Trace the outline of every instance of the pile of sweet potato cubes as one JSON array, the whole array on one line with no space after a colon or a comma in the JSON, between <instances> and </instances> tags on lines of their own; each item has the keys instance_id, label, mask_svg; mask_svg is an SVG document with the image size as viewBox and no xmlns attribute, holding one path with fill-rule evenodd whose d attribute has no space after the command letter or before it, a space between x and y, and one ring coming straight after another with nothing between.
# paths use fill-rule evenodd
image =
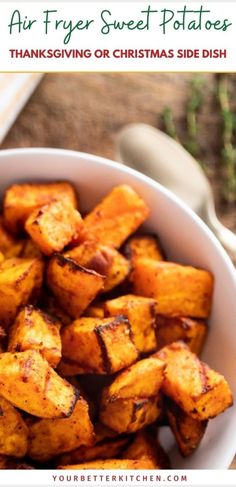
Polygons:
<instances>
[{"instance_id":1,"label":"pile of sweet potato cubes","mask_svg":"<svg viewBox=\"0 0 236 487\"><path fill-rule=\"evenodd\" d=\"M1 468L150 469L170 468L170 461L158 441L158 428L169 423L181 453L186 457L195 450L203 437L208 421L232 405L232 394L224 377L209 367L198 358L205 340L213 293L213 276L207 271L166 261L155 236L135 233L149 215L150 211L143 199L128 185L117 186L84 218L79 214L77 196L74 186L66 181L46 184L16 184L7 189L4 196L0 227L0 462Z\"/></svg>"}]
</instances>

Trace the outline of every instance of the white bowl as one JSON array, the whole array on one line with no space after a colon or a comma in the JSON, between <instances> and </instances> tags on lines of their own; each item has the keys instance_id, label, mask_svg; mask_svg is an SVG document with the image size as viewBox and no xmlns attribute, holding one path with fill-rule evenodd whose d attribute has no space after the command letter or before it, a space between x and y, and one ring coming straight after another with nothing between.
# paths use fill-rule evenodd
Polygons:
<instances>
[{"instance_id":1,"label":"white bowl","mask_svg":"<svg viewBox=\"0 0 236 487\"><path fill-rule=\"evenodd\" d=\"M69 151L50 149L17 149L0 152L0 187L1 193L9 185L17 181L57 180L68 179L76 185L79 191L81 208L86 211L91 208L113 187L118 184L125 183L130 184L144 199L151 209L151 215L145 227L158 234L169 259L198 266L212 271L215 277L215 284L213 309L209 327L209 333L204 351L203 358L208 364L223 374L229 382L235 397L236 396L236 275L234 267L223 249L214 236L201 220L176 197L154 181L135 171L114 162L91 155ZM226 412L215 419L209 422L206 434L197 451L189 459L182 459L176 449L172 435L166 431L162 432L163 441L171 452L172 463L174 468L209 469L221 469L228 468L236 451L236 408L232 407Z\"/></svg>"}]
</instances>

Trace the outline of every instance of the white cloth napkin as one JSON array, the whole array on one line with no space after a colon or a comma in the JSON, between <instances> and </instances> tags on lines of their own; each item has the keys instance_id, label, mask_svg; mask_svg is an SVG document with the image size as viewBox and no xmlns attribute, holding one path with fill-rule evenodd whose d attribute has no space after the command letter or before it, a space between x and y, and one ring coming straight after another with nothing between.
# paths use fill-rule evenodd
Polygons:
<instances>
[{"instance_id":1,"label":"white cloth napkin","mask_svg":"<svg viewBox=\"0 0 236 487\"><path fill-rule=\"evenodd\" d=\"M31 95L44 74L38 73L0 73L0 144L13 123Z\"/></svg>"}]
</instances>

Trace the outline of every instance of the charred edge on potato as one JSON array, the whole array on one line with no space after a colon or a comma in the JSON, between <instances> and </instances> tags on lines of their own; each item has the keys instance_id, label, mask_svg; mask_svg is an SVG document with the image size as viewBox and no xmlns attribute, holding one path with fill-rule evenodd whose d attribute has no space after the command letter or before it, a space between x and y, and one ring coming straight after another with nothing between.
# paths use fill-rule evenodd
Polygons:
<instances>
[{"instance_id":1,"label":"charred edge on potato","mask_svg":"<svg viewBox=\"0 0 236 487\"><path fill-rule=\"evenodd\" d=\"M112 364L105 344L103 338L103 333L104 329L114 329L122 323L125 323L128 327L130 340L133 341L133 335L129 321L125 315L118 315L114 320L107 324L98 326L94 329L97 338L102 354L103 361L105 372L108 374L112 374L113 372L112 368Z\"/></svg>"},{"instance_id":2,"label":"charred edge on potato","mask_svg":"<svg viewBox=\"0 0 236 487\"><path fill-rule=\"evenodd\" d=\"M50 325L53 324L57 325L59 323L59 319L54 315L52 315L33 305L29 304L22 308L25 310L25 320L28 325L29 323L29 325L33 323L30 317L35 312L37 312L43 319L46 323Z\"/></svg>"},{"instance_id":3,"label":"charred edge on potato","mask_svg":"<svg viewBox=\"0 0 236 487\"><path fill-rule=\"evenodd\" d=\"M124 256L129 260L133 259L132 258L132 252L131 248L128 242L134 238L137 239L147 238L146 237L155 239L156 242L158 247L159 248L164 260L166 260L167 259L165 250L164 250L159 238L158 237L156 234L152 233L139 233L131 235L127 240L126 240L122 246L121 250Z\"/></svg>"},{"instance_id":4,"label":"charred edge on potato","mask_svg":"<svg viewBox=\"0 0 236 487\"><path fill-rule=\"evenodd\" d=\"M75 261L68 257L64 257L64 256L58 253L54 253L53 256L53 258L57 259L58 263L59 266L60 264L60 267L64 267L67 265L69 266L71 271L73 272L77 272L78 270L86 274L95 275L102 275L91 269L88 269L76 263ZM101 276L104 277L106 276Z\"/></svg>"},{"instance_id":5,"label":"charred edge on potato","mask_svg":"<svg viewBox=\"0 0 236 487\"><path fill-rule=\"evenodd\" d=\"M73 400L71 405L69 409L67 414L65 414L65 417L70 417L73 412L74 409L76 404L80 397L80 393L78 389L74 386L72 385L74 392L74 400Z\"/></svg>"}]
</instances>

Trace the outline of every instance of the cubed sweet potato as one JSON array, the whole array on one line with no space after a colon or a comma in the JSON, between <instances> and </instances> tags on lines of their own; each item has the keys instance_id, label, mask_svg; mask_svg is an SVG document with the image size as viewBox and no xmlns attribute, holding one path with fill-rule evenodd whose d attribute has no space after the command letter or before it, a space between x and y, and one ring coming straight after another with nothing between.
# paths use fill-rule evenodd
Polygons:
<instances>
[{"instance_id":1,"label":"cubed sweet potato","mask_svg":"<svg viewBox=\"0 0 236 487\"><path fill-rule=\"evenodd\" d=\"M86 462L99 459L106 459L117 458L130 440L129 436L123 435L119 437L106 439L91 446L82 446L61 456L57 460L57 464L61 465L78 464L76 463Z\"/></svg>"},{"instance_id":2,"label":"cubed sweet potato","mask_svg":"<svg viewBox=\"0 0 236 487\"><path fill-rule=\"evenodd\" d=\"M199 421L193 418L181 409L177 404L170 400L167 400L166 407L167 415L170 427L174 435L179 449L182 455L186 457L193 453L199 445L205 433L208 422L207 420L203 421Z\"/></svg>"},{"instance_id":3,"label":"cubed sweet potato","mask_svg":"<svg viewBox=\"0 0 236 487\"><path fill-rule=\"evenodd\" d=\"M99 292L103 289L104 285L105 277L91 270L89 270L79 265L71 259L65 257L59 254L55 254L50 260L47 273L47 282L49 287L57 299L60 305L66 312L68 314L74 318L78 318L93 300Z\"/></svg>"},{"instance_id":4,"label":"cubed sweet potato","mask_svg":"<svg viewBox=\"0 0 236 487\"><path fill-rule=\"evenodd\" d=\"M158 302L158 313L170 316L184 316L200 318L207 318L211 310L213 286L213 278L211 273L207 271L194 268L190 266L186 266L170 262L160 262L150 259L136 259L133 267L133 271L131 275L131 280L134 294L155 298Z\"/></svg>"},{"instance_id":5,"label":"cubed sweet potato","mask_svg":"<svg viewBox=\"0 0 236 487\"><path fill-rule=\"evenodd\" d=\"M151 357L142 360L133 365L123 372L117 375L111 385L104 389L101 401L100 410L100 421L110 428L120 433L127 432L134 432L155 421L161 413L161 399L159 396L159 392L163 379L164 364L159 359L156 363L156 357Z\"/></svg>"},{"instance_id":6,"label":"cubed sweet potato","mask_svg":"<svg viewBox=\"0 0 236 487\"><path fill-rule=\"evenodd\" d=\"M159 396L154 397L144 398L115 399L114 401L108 396L104 396L103 399L100 411L100 420L105 424L119 433L133 433L156 421L160 414L161 410L161 400Z\"/></svg>"},{"instance_id":7,"label":"cubed sweet potato","mask_svg":"<svg viewBox=\"0 0 236 487\"><path fill-rule=\"evenodd\" d=\"M117 250L106 247L106 254L108 258L110 264L105 275L106 277L103 292L107 292L113 289L124 282L128 276L130 272L130 265L127 259L120 254Z\"/></svg>"},{"instance_id":8,"label":"cubed sweet potato","mask_svg":"<svg viewBox=\"0 0 236 487\"><path fill-rule=\"evenodd\" d=\"M156 322L156 318L157 302L153 299L129 294L129 295L122 296L112 300L106 301L104 307L106 316L116 316L121 314L127 316L130 323L134 339L134 342L139 352L144 353L152 352L157 349L157 343L155 330Z\"/></svg>"},{"instance_id":9,"label":"cubed sweet potato","mask_svg":"<svg viewBox=\"0 0 236 487\"><path fill-rule=\"evenodd\" d=\"M23 246L23 242L24 241L15 239L7 230L4 226L3 222L3 218L4 217L0 216L0 251L5 257L6 258L18 257L19 256Z\"/></svg>"},{"instance_id":10,"label":"cubed sweet potato","mask_svg":"<svg viewBox=\"0 0 236 487\"><path fill-rule=\"evenodd\" d=\"M153 461L154 468L159 469L166 469L170 468L170 461L167 455L161 446L156 437L146 430L141 430L136 433L132 442L128 447L122 454L122 458L126 459L135 460L140 460L149 459Z\"/></svg>"},{"instance_id":11,"label":"cubed sweet potato","mask_svg":"<svg viewBox=\"0 0 236 487\"><path fill-rule=\"evenodd\" d=\"M105 395L109 398L116 399L124 399L136 397L137 398L143 398L156 396L160 389L164 378L164 363L153 355L137 362L125 370L119 373L106 391Z\"/></svg>"},{"instance_id":12,"label":"cubed sweet potato","mask_svg":"<svg viewBox=\"0 0 236 487\"><path fill-rule=\"evenodd\" d=\"M28 440L28 429L22 418L20 414L7 400L0 396L0 455L6 455L16 457L21 457L25 456L27 450Z\"/></svg>"},{"instance_id":13,"label":"cubed sweet potato","mask_svg":"<svg viewBox=\"0 0 236 487\"><path fill-rule=\"evenodd\" d=\"M109 291L124 281L130 272L130 265L127 259L115 249L101 244L95 241L89 240L91 241L86 241L80 245L68 251L65 255L73 260L80 265L86 268L91 269L106 277L103 291L105 292Z\"/></svg>"},{"instance_id":14,"label":"cubed sweet potato","mask_svg":"<svg viewBox=\"0 0 236 487\"><path fill-rule=\"evenodd\" d=\"M155 354L165 363L164 380L162 386L163 392L179 405L183 410L193 418L202 421L212 418L223 412L227 408L232 405L232 394L228 384L223 376L198 359L198 357L190 351L187 345L180 341L165 347Z\"/></svg>"},{"instance_id":15,"label":"cubed sweet potato","mask_svg":"<svg viewBox=\"0 0 236 487\"><path fill-rule=\"evenodd\" d=\"M57 467L60 469L71 470L124 470L148 470L155 469L153 463L150 459L140 460L135 460L113 459L106 459L104 460L99 460L73 465L61 466Z\"/></svg>"},{"instance_id":16,"label":"cubed sweet potato","mask_svg":"<svg viewBox=\"0 0 236 487\"><path fill-rule=\"evenodd\" d=\"M207 332L207 326L205 322L201 320L194 320L189 318L183 317L172 317L168 316L158 315L157 318L157 322L156 331L157 335L158 349L160 349L167 345L179 340L186 342L192 352L200 355L204 344Z\"/></svg>"},{"instance_id":17,"label":"cubed sweet potato","mask_svg":"<svg viewBox=\"0 0 236 487\"><path fill-rule=\"evenodd\" d=\"M43 419L36 422L29 428L29 443L28 454L32 459L40 462L44 462L62 453L73 450L81 445L92 445L94 440L93 426L89 417L89 410L87 402L81 397L79 397L70 418L60 419Z\"/></svg>"},{"instance_id":18,"label":"cubed sweet potato","mask_svg":"<svg viewBox=\"0 0 236 487\"><path fill-rule=\"evenodd\" d=\"M66 199L55 200L33 211L26 220L25 227L27 232L43 253L49 256L53 253L62 251L66 245L68 245L72 240L77 238L81 230L83 223L80 213L73 207L70 201Z\"/></svg>"},{"instance_id":19,"label":"cubed sweet potato","mask_svg":"<svg viewBox=\"0 0 236 487\"><path fill-rule=\"evenodd\" d=\"M64 358L74 361L84 369L84 373L111 374L118 371L128 366L138 359L138 354L137 350L133 342L130 326L128 320L122 316L104 319L84 317L74 321L69 325L63 328L61 335L62 345L62 354Z\"/></svg>"},{"instance_id":20,"label":"cubed sweet potato","mask_svg":"<svg viewBox=\"0 0 236 487\"><path fill-rule=\"evenodd\" d=\"M14 258L10 259L4 260L0 266L0 321L3 326L8 326L15 318L20 308L28 303L36 295L40 288L42 283L44 266L42 261L39 259L25 259Z\"/></svg>"},{"instance_id":21,"label":"cubed sweet potato","mask_svg":"<svg viewBox=\"0 0 236 487\"><path fill-rule=\"evenodd\" d=\"M3 256L2 252L0 252L0 265L4 260L4 254Z\"/></svg>"},{"instance_id":22,"label":"cubed sweet potato","mask_svg":"<svg viewBox=\"0 0 236 487\"><path fill-rule=\"evenodd\" d=\"M47 361L51 367L55 368L58 364L61 358L60 323L41 310L30 305L29 305L21 310L10 330L8 346L8 351L10 352L30 350L38 350Z\"/></svg>"},{"instance_id":23,"label":"cubed sweet potato","mask_svg":"<svg viewBox=\"0 0 236 487\"><path fill-rule=\"evenodd\" d=\"M85 226L85 231L88 238L93 238L101 243L112 247L119 248L124 241L145 221L149 214L149 209L141 197L128 185L121 185L116 187L94 208L92 212L87 215L84 220Z\"/></svg>"},{"instance_id":24,"label":"cubed sweet potato","mask_svg":"<svg viewBox=\"0 0 236 487\"><path fill-rule=\"evenodd\" d=\"M15 184L11 186L6 190L4 200L3 207L4 223L9 230L14 234L23 230L25 222L32 212L39 207L49 203L54 199L70 201L73 207L77 209L77 197L73 185L67 182L59 182L57 183L46 183L40 184L36 183L31 184L27 183L23 184Z\"/></svg>"},{"instance_id":25,"label":"cubed sweet potato","mask_svg":"<svg viewBox=\"0 0 236 487\"><path fill-rule=\"evenodd\" d=\"M24 352L15 353L7 352L0 355L0 387L2 396L15 406L32 415L43 418L61 418L70 416L74 408L78 393L73 386L63 379L51 368L46 360L42 357L40 353L34 350L28 350Z\"/></svg>"},{"instance_id":26,"label":"cubed sweet potato","mask_svg":"<svg viewBox=\"0 0 236 487\"><path fill-rule=\"evenodd\" d=\"M127 259L133 263L134 260L138 258L148 258L153 259L157 261L161 261L165 260L158 241L157 237L153 235L136 235L130 237L124 245L122 250Z\"/></svg>"}]
</instances>

